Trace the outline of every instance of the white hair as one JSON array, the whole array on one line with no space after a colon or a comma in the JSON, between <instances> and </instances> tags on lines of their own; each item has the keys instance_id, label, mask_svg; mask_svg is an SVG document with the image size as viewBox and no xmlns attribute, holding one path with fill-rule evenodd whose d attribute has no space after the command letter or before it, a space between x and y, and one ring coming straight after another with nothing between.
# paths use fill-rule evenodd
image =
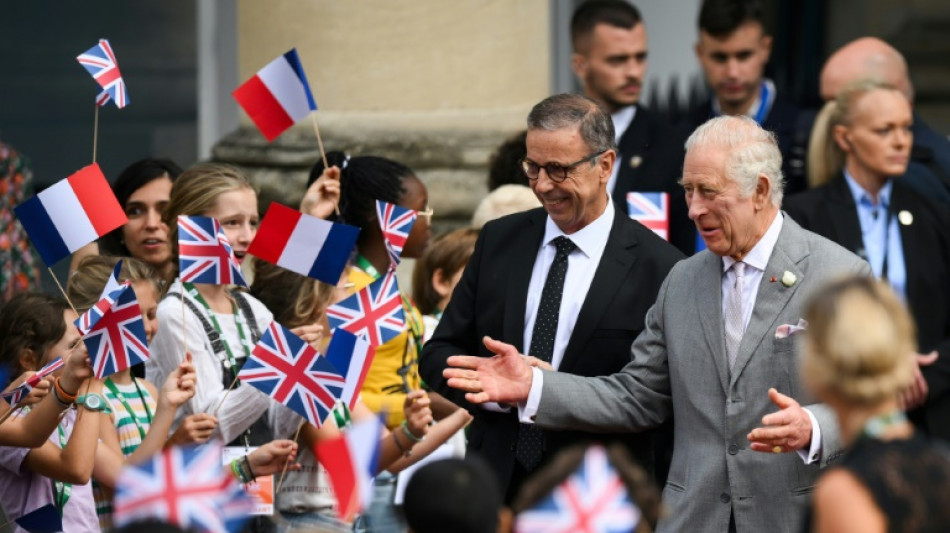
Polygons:
<instances>
[{"instance_id":1,"label":"white hair","mask_svg":"<svg viewBox=\"0 0 950 533\"><path fill-rule=\"evenodd\" d=\"M774 134L762 128L751 118L744 116L721 116L712 119L701 125L690 135L685 144L686 153L698 146L713 146L727 151L726 177L736 183L745 198L754 194L759 175L764 175L770 182L772 204L776 207L781 207L784 189L784 180L782 172L782 157Z\"/></svg>"},{"instance_id":2,"label":"white hair","mask_svg":"<svg viewBox=\"0 0 950 533\"><path fill-rule=\"evenodd\" d=\"M532 190L527 186L515 184L507 184L499 187L490 193L480 201L472 217L472 227L479 228L489 221L514 213L536 208L542 205Z\"/></svg>"}]
</instances>

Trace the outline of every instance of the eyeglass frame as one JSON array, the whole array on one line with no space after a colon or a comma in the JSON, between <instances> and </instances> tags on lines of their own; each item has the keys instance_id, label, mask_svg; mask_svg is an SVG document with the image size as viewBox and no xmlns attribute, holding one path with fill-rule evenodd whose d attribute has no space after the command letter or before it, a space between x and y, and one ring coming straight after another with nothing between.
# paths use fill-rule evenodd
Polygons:
<instances>
[{"instance_id":1,"label":"eyeglass frame","mask_svg":"<svg viewBox=\"0 0 950 533\"><path fill-rule=\"evenodd\" d=\"M536 182L540 177L540 172L543 168L549 180L555 183L562 183L570 177L573 170L582 164L593 160L609 151L611 149L606 149L593 153L573 163L563 166L557 163L549 163L544 165L540 165L526 157L522 158L520 162L521 169L530 182ZM553 165L563 173L563 177L556 179L548 167ZM534 165L538 167L537 175L532 179L529 173L526 165Z\"/></svg>"},{"instance_id":2,"label":"eyeglass frame","mask_svg":"<svg viewBox=\"0 0 950 533\"><path fill-rule=\"evenodd\" d=\"M417 216L426 218L427 223L431 224L434 214L434 210L431 206L427 206L424 211L417 211Z\"/></svg>"}]
</instances>

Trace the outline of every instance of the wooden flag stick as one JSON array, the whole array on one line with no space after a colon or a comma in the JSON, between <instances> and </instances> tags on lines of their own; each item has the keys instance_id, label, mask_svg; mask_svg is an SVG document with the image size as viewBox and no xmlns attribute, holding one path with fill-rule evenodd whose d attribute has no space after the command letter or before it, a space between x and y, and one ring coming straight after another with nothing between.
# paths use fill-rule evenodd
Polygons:
<instances>
[{"instance_id":1,"label":"wooden flag stick","mask_svg":"<svg viewBox=\"0 0 950 533\"><path fill-rule=\"evenodd\" d=\"M61 284L55 275L51 267L47 267L48 272L54 281L65 299L74 313L76 313L77 317L81 315L76 308L69 298L66 292L63 288Z\"/></svg>"},{"instance_id":2,"label":"wooden flag stick","mask_svg":"<svg viewBox=\"0 0 950 533\"><path fill-rule=\"evenodd\" d=\"M329 166L322 140L316 117L314 112L311 112L310 115L317 140L319 149L324 167L324 169L328 169ZM340 216L340 212L338 202L334 207L334 211L337 216Z\"/></svg>"},{"instance_id":3,"label":"wooden flag stick","mask_svg":"<svg viewBox=\"0 0 950 533\"><path fill-rule=\"evenodd\" d=\"M310 115L318 143L319 151L320 151L322 160L325 168L329 168L326 155L316 117L314 112L311 112Z\"/></svg>"},{"instance_id":4,"label":"wooden flag stick","mask_svg":"<svg viewBox=\"0 0 950 533\"><path fill-rule=\"evenodd\" d=\"M213 411L212 416L216 417L218 411L221 407L236 384L238 380L237 374L231 383L224 396Z\"/></svg>"},{"instance_id":5,"label":"wooden flag stick","mask_svg":"<svg viewBox=\"0 0 950 533\"><path fill-rule=\"evenodd\" d=\"M95 102L94 125L93 145L93 149L92 162L96 164L97 156L97 144L98 132L99 106L98 102Z\"/></svg>"},{"instance_id":6,"label":"wooden flag stick","mask_svg":"<svg viewBox=\"0 0 950 533\"><path fill-rule=\"evenodd\" d=\"M275 497L279 492L284 478L290 461L286 461L284 465L277 485L275 491ZM293 439L296 443L298 439L303 426L306 422L304 419L299 425L297 430Z\"/></svg>"}]
</instances>

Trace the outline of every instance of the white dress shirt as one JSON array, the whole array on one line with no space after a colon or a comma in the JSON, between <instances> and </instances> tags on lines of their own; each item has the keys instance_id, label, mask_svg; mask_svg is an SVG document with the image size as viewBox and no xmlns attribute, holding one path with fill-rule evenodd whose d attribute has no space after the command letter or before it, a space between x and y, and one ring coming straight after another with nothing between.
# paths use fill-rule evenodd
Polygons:
<instances>
[{"instance_id":1,"label":"white dress shirt","mask_svg":"<svg viewBox=\"0 0 950 533\"><path fill-rule=\"evenodd\" d=\"M637 109L636 105L630 105L619 110L611 115L615 131L615 141L618 147L622 136L630 126L635 118ZM622 157L618 150L617 157L614 163L611 175L608 181L607 188L608 194L612 197L616 184Z\"/></svg>"},{"instance_id":2,"label":"white dress shirt","mask_svg":"<svg viewBox=\"0 0 950 533\"><path fill-rule=\"evenodd\" d=\"M743 259L746 266L742 293L743 303L743 320L744 328L748 326L761 280L782 229L783 221L782 213L777 213L766 232ZM539 406L543 387L543 372L537 368L532 368L533 378L528 398L524 404L519 406L519 416L522 423L533 423ZM797 451L806 464L810 464L820 459L821 435L817 420L809 410L805 409L811 421L812 427L811 445L807 453L803 450ZM722 316L725 317L726 296L727 292L735 282L735 274L730 267L737 261L730 257L723 257L723 274L721 284L722 296Z\"/></svg>"},{"instance_id":3,"label":"white dress shirt","mask_svg":"<svg viewBox=\"0 0 950 533\"><path fill-rule=\"evenodd\" d=\"M544 236L534 264L528 289L524 325L523 345L527 355L532 355L531 341L538 308L543 288L557 250L551 241L561 236L567 237L577 246L568 257L568 265L564 283L559 312L559 316L551 364L555 369L559 367L579 314L604 251L614 217L614 205L608 198L606 209L603 214L585 227L570 235L566 235L548 216L546 220Z\"/></svg>"},{"instance_id":4,"label":"white dress shirt","mask_svg":"<svg viewBox=\"0 0 950 533\"><path fill-rule=\"evenodd\" d=\"M563 288L556 334L551 363L554 368L558 369L587 294L607 243L615 212L613 202L608 198L606 209L597 219L573 234L567 235L547 216L544 235L534 263L528 289L525 311L523 345L526 355L531 355L531 342L537 311L545 281L557 250L551 241L560 236L567 236L577 247L568 257L568 265ZM482 405L488 410L506 412L509 408L493 402Z\"/></svg>"}]
</instances>

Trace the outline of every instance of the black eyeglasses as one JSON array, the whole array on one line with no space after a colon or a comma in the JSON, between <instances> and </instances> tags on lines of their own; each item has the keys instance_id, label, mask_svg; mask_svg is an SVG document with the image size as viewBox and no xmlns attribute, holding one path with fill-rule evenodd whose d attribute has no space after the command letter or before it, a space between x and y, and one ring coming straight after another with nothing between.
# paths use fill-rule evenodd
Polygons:
<instances>
[{"instance_id":1,"label":"black eyeglasses","mask_svg":"<svg viewBox=\"0 0 950 533\"><path fill-rule=\"evenodd\" d=\"M522 159L521 164L523 171L530 181L536 181L539 177L541 168L544 169L549 179L555 183L560 183L566 180L574 169L578 166L594 159L605 153L608 150L604 150L591 154L580 160L565 166L557 163L549 163L545 165L540 165L526 158Z\"/></svg>"}]
</instances>

